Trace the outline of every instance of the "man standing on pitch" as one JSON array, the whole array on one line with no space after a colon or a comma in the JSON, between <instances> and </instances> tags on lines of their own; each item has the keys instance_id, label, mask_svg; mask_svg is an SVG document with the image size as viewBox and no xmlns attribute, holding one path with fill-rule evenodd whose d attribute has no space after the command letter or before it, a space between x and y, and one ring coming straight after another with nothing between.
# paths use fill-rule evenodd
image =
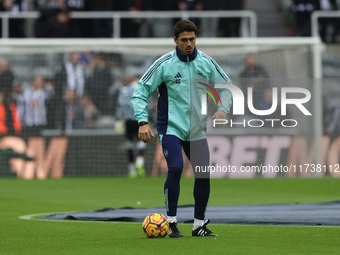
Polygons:
<instances>
[{"instance_id":1,"label":"man standing on pitch","mask_svg":"<svg viewBox=\"0 0 340 255\"><path fill-rule=\"evenodd\" d=\"M209 166L209 150L205 132L207 117L203 110L204 100L208 88L218 93L220 101L217 107L217 112L213 115L212 119L225 119L232 102L232 96L230 91L226 89L214 89L211 81L222 83L232 83L228 77L214 60L195 48L197 29L196 25L188 20L183 20L176 23L174 27L174 41L177 45L175 50L164 55L154 62L138 82L131 100L134 107L135 116L139 124L138 138L146 143L151 143L151 136L155 137L148 123L147 105L149 96L157 89L159 93L157 111L157 131L168 168L168 173L164 188L167 216L169 223L169 237L183 237L177 226L177 208L180 186L180 182L183 166L182 147L193 168ZM210 220L205 220L205 214L210 192L210 180L209 172L199 172L195 174L194 195L195 203L192 236L217 236L206 227Z\"/></svg>"}]
</instances>

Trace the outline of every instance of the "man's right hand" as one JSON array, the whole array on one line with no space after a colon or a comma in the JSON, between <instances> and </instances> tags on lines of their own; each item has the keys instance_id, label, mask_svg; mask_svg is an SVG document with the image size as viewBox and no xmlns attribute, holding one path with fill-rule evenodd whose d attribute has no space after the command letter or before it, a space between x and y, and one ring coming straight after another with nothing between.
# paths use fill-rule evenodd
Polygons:
<instances>
[{"instance_id":1,"label":"man's right hand","mask_svg":"<svg viewBox=\"0 0 340 255\"><path fill-rule=\"evenodd\" d=\"M143 124L145 125L139 126L138 138L145 143L151 143L151 139L150 134L152 137L156 137L155 136L152 131L149 125L147 124Z\"/></svg>"}]
</instances>

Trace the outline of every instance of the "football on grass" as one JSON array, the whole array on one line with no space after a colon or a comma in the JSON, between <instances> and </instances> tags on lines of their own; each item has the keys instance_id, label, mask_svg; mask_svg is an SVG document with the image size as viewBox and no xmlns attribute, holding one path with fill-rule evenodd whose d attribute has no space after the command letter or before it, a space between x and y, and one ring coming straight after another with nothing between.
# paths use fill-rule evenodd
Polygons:
<instances>
[{"instance_id":1,"label":"football on grass","mask_svg":"<svg viewBox=\"0 0 340 255\"><path fill-rule=\"evenodd\" d=\"M169 228L169 224L168 221L164 215L157 213L152 213L145 218L143 222L142 227L144 234L149 238L162 238L166 236L168 232Z\"/></svg>"}]
</instances>

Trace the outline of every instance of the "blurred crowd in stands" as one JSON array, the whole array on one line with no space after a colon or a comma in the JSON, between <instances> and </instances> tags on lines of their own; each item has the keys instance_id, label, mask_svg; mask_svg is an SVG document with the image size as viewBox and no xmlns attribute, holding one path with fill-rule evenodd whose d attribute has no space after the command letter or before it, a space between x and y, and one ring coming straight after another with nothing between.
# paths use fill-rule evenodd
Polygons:
<instances>
[{"instance_id":1,"label":"blurred crowd in stands","mask_svg":"<svg viewBox=\"0 0 340 255\"><path fill-rule=\"evenodd\" d=\"M29 83L29 86L25 86L26 82L17 79L5 59L0 59L0 135L17 135L22 134L30 136L39 135L43 129L57 129L67 131L76 129L95 128L94 120L100 114L104 115L112 113L113 109L109 104L109 89L112 83L112 77L108 61L105 61L105 57L102 53L92 54L87 65L91 70L91 76L85 76L85 64L82 60L85 54L73 52L69 54L68 59L57 68L53 78L47 78L40 75L35 75Z\"/></svg>"},{"instance_id":2,"label":"blurred crowd in stands","mask_svg":"<svg viewBox=\"0 0 340 255\"><path fill-rule=\"evenodd\" d=\"M11 135L39 136L42 130L53 129L64 131L69 131L81 129L114 128L116 120L125 121L130 115L123 111L124 107L119 99L124 88L136 84L140 76L127 73L115 78L112 71L119 65L119 56L106 52L72 52L64 55L59 65L57 62L53 75L34 74L30 80L21 80L8 63L6 58L0 58L0 136ZM152 123L155 108L151 99L150 110ZM130 105L130 100L126 99L124 103ZM98 124L100 117L104 123Z\"/></svg>"},{"instance_id":3,"label":"blurred crowd in stands","mask_svg":"<svg viewBox=\"0 0 340 255\"><path fill-rule=\"evenodd\" d=\"M199 11L204 10L242 10L243 6L244 0L169 0L165 1L153 0L0 0L0 11L18 12L31 11L39 11L41 15L36 21L34 25L34 37L41 38L59 38L63 37L88 38L108 38L113 36L112 19L72 19L69 14L70 12L85 11L127 11L131 12L144 11L170 11L193 10ZM123 19L121 25L122 37L147 37L151 36L156 37L166 37L171 36L173 24L177 20L161 18L153 21L150 19L137 19ZM229 23L223 18L218 25L217 18L212 19L204 19L202 26L206 36L238 36L238 27L241 20L237 18L229 19ZM10 38L26 37L24 19L12 19L10 22Z\"/></svg>"},{"instance_id":4,"label":"blurred crowd in stands","mask_svg":"<svg viewBox=\"0 0 340 255\"><path fill-rule=\"evenodd\" d=\"M289 24L292 30L292 35L299 36L311 36L311 16L314 11L335 11L339 10L340 4L340 0L289 0L288 7L287 11L283 13L285 13L286 20ZM340 18L331 17L329 18L320 18L319 23L319 31L321 39L326 42L331 43L335 42L339 42L339 39L335 37L339 36Z\"/></svg>"},{"instance_id":5,"label":"blurred crowd in stands","mask_svg":"<svg viewBox=\"0 0 340 255\"><path fill-rule=\"evenodd\" d=\"M192 11L217 10L225 10L229 11L242 10L246 9L246 0L169 0L165 1L153 0L0 0L0 11L16 13L30 11L40 11L40 17L30 24L34 29L28 29L27 20L23 19L10 19L9 26L9 38L33 37L40 38L64 38L68 37L79 38L109 38L114 36L112 19L99 18L85 19L71 18L69 13L80 11L90 12L113 11L126 11L130 12L147 11L179 11L188 10ZM283 16L287 24L287 35L300 36L311 36L311 13L315 11L324 11L339 10L339 0L272 0L278 2ZM166 37L171 36L173 24L178 20L170 18L155 19L147 18L135 18L133 19L122 19L121 26L121 37ZM199 23L200 37L240 37L240 18L212 18L197 18L193 21ZM321 18L319 26L320 34L323 40L327 42L336 42L340 22L338 18ZM26 30L30 31L29 36Z\"/></svg>"}]
</instances>

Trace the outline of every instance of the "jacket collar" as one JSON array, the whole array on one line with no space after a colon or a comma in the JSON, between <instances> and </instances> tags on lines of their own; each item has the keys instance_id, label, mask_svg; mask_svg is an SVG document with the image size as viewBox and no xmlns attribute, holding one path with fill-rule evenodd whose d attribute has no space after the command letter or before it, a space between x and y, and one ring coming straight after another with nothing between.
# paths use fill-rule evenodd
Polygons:
<instances>
[{"instance_id":1,"label":"jacket collar","mask_svg":"<svg viewBox=\"0 0 340 255\"><path fill-rule=\"evenodd\" d=\"M176 53L178 57L181 61L186 62L188 61L187 57L189 58L189 62L193 61L196 57L198 52L197 51L196 47L195 47L193 52L190 56L189 54L188 56L181 53L177 46L176 47Z\"/></svg>"}]
</instances>

